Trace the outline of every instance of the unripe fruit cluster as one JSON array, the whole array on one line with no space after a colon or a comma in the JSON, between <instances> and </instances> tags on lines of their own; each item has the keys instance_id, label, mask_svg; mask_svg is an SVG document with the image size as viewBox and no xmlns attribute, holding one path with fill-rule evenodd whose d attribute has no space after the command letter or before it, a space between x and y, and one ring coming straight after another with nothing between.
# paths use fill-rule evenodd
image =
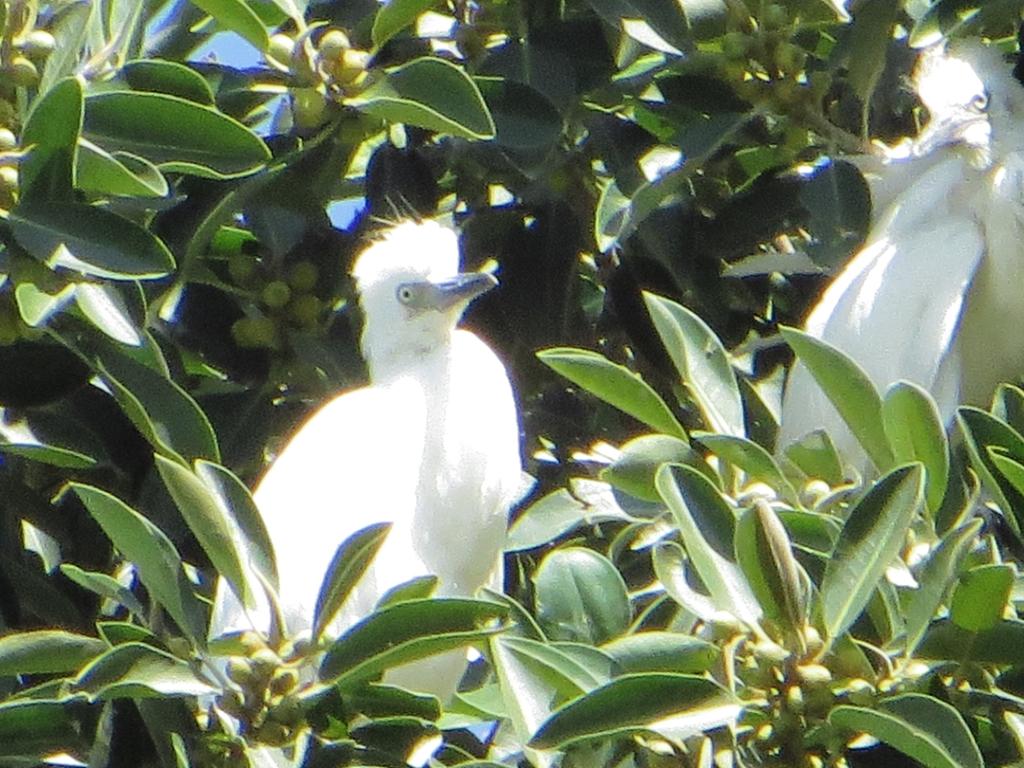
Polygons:
<instances>
[{"instance_id":1,"label":"unripe fruit cluster","mask_svg":"<svg viewBox=\"0 0 1024 768\"><path fill-rule=\"evenodd\" d=\"M296 38L283 33L272 35L266 54L266 59L270 65L288 74L291 81L290 93L293 116L296 127L304 131L313 130L323 124L328 112L330 101L328 93L344 94L359 90L365 80L370 53L352 46L347 34L339 28L330 27L321 34L315 45L311 44L309 32Z\"/></svg>"},{"instance_id":2,"label":"unripe fruit cluster","mask_svg":"<svg viewBox=\"0 0 1024 768\"><path fill-rule=\"evenodd\" d=\"M227 268L233 283L254 293L262 311L257 315L240 318L232 327L232 336L238 345L245 348L278 348L285 328L314 329L323 313L324 304L314 293L319 275L316 265L306 259L290 265L284 277L266 274L259 259L251 254L240 252L230 255Z\"/></svg>"},{"instance_id":3,"label":"unripe fruit cluster","mask_svg":"<svg viewBox=\"0 0 1024 768\"><path fill-rule=\"evenodd\" d=\"M773 3L765 6L756 27L749 31L732 30L723 36L721 44L723 73L742 97L754 103L771 102L778 112L795 107L806 107L819 102L831 86L831 76L826 72L805 73L807 53L801 46L791 41L791 30L788 10L781 4Z\"/></svg>"},{"instance_id":4,"label":"unripe fruit cluster","mask_svg":"<svg viewBox=\"0 0 1024 768\"><path fill-rule=\"evenodd\" d=\"M295 641L275 650L268 646L258 634L250 632L242 636L243 655L229 657L226 669L227 676L238 688L226 691L217 698L217 708L239 721L239 732L252 743L278 747L291 743L304 723L304 713L296 692L299 685L298 667L308 649L308 641Z\"/></svg>"}]
</instances>

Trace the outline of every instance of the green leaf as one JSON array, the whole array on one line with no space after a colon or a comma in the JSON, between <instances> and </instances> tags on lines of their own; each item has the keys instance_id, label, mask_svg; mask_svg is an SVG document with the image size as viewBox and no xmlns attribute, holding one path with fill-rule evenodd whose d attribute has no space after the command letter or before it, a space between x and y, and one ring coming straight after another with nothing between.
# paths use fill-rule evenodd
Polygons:
<instances>
[{"instance_id":1,"label":"green leaf","mask_svg":"<svg viewBox=\"0 0 1024 768\"><path fill-rule=\"evenodd\" d=\"M644 631L619 637L601 646L601 650L613 659L625 673L665 672L699 674L708 672L720 657L720 651L713 643L681 633L662 631Z\"/></svg>"},{"instance_id":2,"label":"green leaf","mask_svg":"<svg viewBox=\"0 0 1024 768\"><path fill-rule=\"evenodd\" d=\"M88 750L88 745L84 744L71 710L63 702L43 700L39 701L17 701L0 704L0 758L26 758L30 760L11 764L16 765L26 764L37 765L43 757L64 749L75 751L81 748Z\"/></svg>"},{"instance_id":3,"label":"green leaf","mask_svg":"<svg viewBox=\"0 0 1024 768\"><path fill-rule=\"evenodd\" d=\"M785 447L784 454L787 459L808 478L819 479L831 486L843 484L845 477L841 459L830 437L822 430L815 430Z\"/></svg>"},{"instance_id":4,"label":"green leaf","mask_svg":"<svg viewBox=\"0 0 1024 768\"><path fill-rule=\"evenodd\" d=\"M166 275L176 267L173 257L165 245L148 230L133 222L107 210L82 203L64 202L39 202L19 205L10 213L8 221L15 239L34 257L52 267L60 267L91 276L115 280L157 279Z\"/></svg>"},{"instance_id":5,"label":"green leaf","mask_svg":"<svg viewBox=\"0 0 1024 768\"><path fill-rule=\"evenodd\" d=\"M199 406L179 385L152 369L112 349L98 349L95 365L121 407L146 439L156 448L166 452L173 458L181 457L187 460L202 458L217 460L219 453L215 433L208 419Z\"/></svg>"},{"instance_id":6,"label":"green leaf","mask_svg":"<svg viewBox=\"0 0 1024 768\"><path fill-rule=\"evenodd\" d=\"M408 26L412 25L421 14L437 5L437 0L392 0L386 4L380 7L374 19L371 32L371 38L374 46L377 50L398 33Z\"/></svg>"},{"instance_id":7,"label":"green leaf","mask_svg":"<svg viewBox=\"0 0 1024 768\"><path fill-rule=\"evenodd\" d=\"M577 528L607 521L631 522L635 519L627 514L616 501L610 487L605 483L582 478L572 478L570 482L570 489L561 488L543 497L529 506L519 514L509 530L505 550L511 552L533 549L548 543Z\"/></svg>"},{"instance_id":8,"label":"green leaf","mask_svg":"<svg viewBox=\"0 0 1024 768\"><path fill-rule=\"evenodd\" d=\"M505 617L508 611L505 607L491 602L457 598L444 598L401 602L375 612L348 630L327 650L318 673L320 681L345 687L355 685L375 677L389 668L481 641L501 630L500 626L485 626Z\"/></svg>"},{"instance_id":9,"label":"green leaf","mask_svg":"<svg viewBox=\"0 0 1024 768\"><path fill-rule=\"evenodd\" d=\"M166 179L155 166L140 157L123 152L109 153L86 139L79 140L76 170L76 185L80 190L97 194L125 197L162 198L168 195L169 187Z\"/></svg>"},{"instance_id":10,"label":"green leaf","mask_svg":"<svg viewBox=\"0 0 1024 768\"><path fill-rule=\"evenodd\" d=\"M328 568L317 598L314 615L313 634L314 642L318 640L323 632L367 570L383 544L392 527L390 523L379 523L365 527L346 538L339 546Z\"/></svg>"},{"instance_id":11,"label":"green leaf","mask_svg":"<svg viewBox=\"0 0 1024 768\"><path fill-rule=\"evenodd\" d=\"M920 571L918 578L919 587L911 593L906 609L906 630L905 653L908 658L912 657L930 622L952 588L962 565L975 542L983 524L983 520L975 518L962 527L947 534L932 551Z\"/></svg>"},{"instance_id":12,"label":"green leaf","mask_svg":"<svg viewBox=\"0 0 1024 768\"><path fill-rule=\"evenodd\" d=\"M269 36L260 18L252 11L244 0L191 0L191 2L215 19L223 28L235 32L254 46L258 51L265 51L269 45Z\"/></svg>"},{"instance_id":13,"label":"green leaf","mask_svg":"<svg viewBox=\"0 0 1024 768\"><path fill-rule=\"evenodd\" d=\"M999 12L1005 14L1015 8L1014 3L1009 0L937 0L928 7L924 14L918 18L912 28L908 39L913 48L921 48L937 43L942 40L958 37L972 27L980 27L989 13L994 12L998 16Z\"/></svg>"},{"instance_id":14,"label":"green leaf","mask_svg":"<svg viewBox=\"0 0 1024 768\"><path fill-rule=\"evenodd\" d=\"M791 637L796 637L806 624L809 604L809 595L805 585L809 581L794 557L790 540L784 526L769 505L760 500L740 517L736 530L736 558L765 615L779 622Z\"/></svg>"},{"instance_id":15,"label":"green leaf","mask_svg":"<svg viewBox=\"0 0 1024 768\"><path fill-rule=\"evenodd\" d=\"M157 636L144 627L125 621L101 621L96 624L98 635L111 646L115 646L131 642L145 643L158 648L161 642Z\"/></svg>"},{"instance_id":16,"label":"green leaf","mask_svg":"<svg viewBox=\"0 0 1024 768\"><path fill-rule=\"evenodd\" d=\"M709 592L716 608L727 611L749 626L756 627L761 615L760 606L741 570L734 560L735 519L732 511L719 492L703 475L686 466L666 465L658 471L656 479L657 487L678 525L685 549L701 580Z\"/></svg>"},{"instance_id":17,"label":"green leaf","mask_svg":"<svg viewBox=\"0 0 1024 768\"><path fill-rule=\"evenodd\" d=\"M867 605L879 581L904 544L907 531L923 501L924 486L923 469L918 463L897 468L878 480L850 511L832 557L828 560L820 588L824 621L830 638L836 638L850 627Z\"/></svg>"},{"instance_id":18,"label":"green leaf","mask_svg":"<svg viewBox=\"0 0 1024 768\"><path fill-rule=\"evenodd\" d=\"M439 580L436 575L425 575L414 577L390 588L380 597L374 606L375 610L380 610L391 605L412 600L419 600L433 597L437 591Z\"/></svg>"},{"instance_id":19,"label":"green leaf","mask_svg":"<svg viewBox=\"0 0 1024 768\"><path fill-rule=\"evenodd\" d=\"M32 283L22 283L15 287L14 294L19 314L26 325L35 328L45 325L49 318L64 306L74 293L75 288L71 285L64 286L57 294L53 295L41 290Z\"/></svg>"},{"instance_id":20,"label":"green leaf","mask_svg":"<svg viewBox=\"0 0 1024 768\"><path fill-rule=\"evenodd\" d=\"M1003 383L998 386L993 397L992 415L1004 422L1019 433L1024 429L1024 390L1011 384Z\"/></svg>"},{"instance_id":21,"label":"green leaf","mask_svg":"<svg viewBox=\"0 0 1024 768\"><path fill-rule=\"evenodd\" d=\"M771 487L780 497L792 503L796 502L797 494L771 455L764 448L745 438L730 435L695 432L691 435L694 440L714 454L743 471L746 475L748 481L760 481Z\"/></svg>"},{"instance_id":22,"label":"green leaf","mask_svg":"<svg viewBox=\"0 0 1024 768\"><path fill-rule=\"evenodd\" d=\"M107 644L96 638L60 630L37 630L0 637L0 675L7 676L26 674L54 674L74 671L107 649Z\"/></svg>"},{"instance_id":23,"label":"green leaf","mask_svg":"<svg viewBox=\"0 0 1024 768\"><path fill-rule=\"evenodd\" d=\"M74 184L75 152L83 118L83 95L81 85L77 78L69 77L60 81L35 102L26 120L21 137L21 145L31 150L19 165L19 187L23 201L62 200L70 199Z\"/></svg>"},{"instance_id":24,"label":"green leaf","mask_svg":"<svg viewBox=\"0 0 1024 768\"><path fill-rule=\"evenodd\" d=\"M951 660L961 662L972 661L984 664L1009 665L1024 665L1024 622L1017 620L1001 620L995 626L977 633L963 629L947 618L935 622L929 627L917 650L916 658L926 660Z\"/></svg>"},{"instance_id":25,"label":"green leaf","mask_svg":"<svg viewBox=\"0 0 1024 768\"><path fill-rule=\"evenodd\" d=\"M477 86L461 68L443 59L432 57L420 57L387 72L386 76L378 80L361 93L346 100L346 104L360 111L391 122L409 124L468 139L490 139L495 137L495 125Z\"/></svg>"},{"instance_id":26,"label":"green leaf","mask_svg":"<svg viewBox=\"0 0 1024 768\"><path fill-rule=\"evenodd\" d=\"M495 638L494 645L500 646L508 657L515 657L513 662L510 658L505 658L506 672L518 669L517 678L528 677L535 686L539 683L547 699L562 702L570 700L607 682L611 676L612 659L604 658L605 669L599 674L556 645L520 637L500 636ZM517 684L527 681L519 680Z\"/></svg>"},{"instance_id":27,"label":"green leaf","mask_svg":"<svg viewBox=\"0 0 1024 768\"><path fill-rule=\"evenodd\" d=\"M717 9L715 4L702 3L700 8L693 7L693 2L667 4L652 0L590 0L589 4L607 23L645 46L674 55L678 55L692 46L693 23L703 17L721 14L723 9Z\"/></svg>"},{"instance_id":28,"label":"green leaf","mask_svg":"<svg viewBox=\"0 0 1024 768\"><path fill-rule=\"evenodd\" d=\"M698 316L678 303L650 293L644 293L644 300L656 329L678 372L682 382L699 408L711 431L726 435L745 436L742 402L736 378L728 354L715 334Z\"/></svg>"},{"instance_id":29,"label":"green leaf","mask_svg":"<svg viewBox=\"0 0 1024 768\"><path fill-rule=\"evenodd\" d=\"M160 59L137 59L126 63L120 72L133 90L138 91L161 93L178 97L204 105L214 105L214 96L209 84L205 78L193 69L181 63ZM265 30L262 39L268 40Z\"/></svg>"},{"instance_id":30,"label":"green leaf","mask_svg":"<svg viewBox=\"0 0 1024 768\"><path fill-rule=\"evenodd\" d=\"M1006 448L1002 446L988 446L986 450L988 459L991 464L998 472L997 477L1002 479L1024 499L1024 464L1005 455Z\"/></svg>"},{"instance_id":31,"label":"green leaf","mask_svg":"<svg viewBox=\"0 0 1024 768\"><path fill-rule=\"evenodd\" d=\"M144 643L129 642L110 649L84 669L72 685L73 690L85 694L89 700L108 700L120 698L161 698L179 696L196 696L214 693L218 690L198 678L188 662Z\"/></svg>"},{"instance_id":32,"label":"green leaf","mask_svg":"<svg viewBox=\"0 0 1024 768\"><path fill-rule=\"evenodd\" d=\"M0 455L17 456L64 469L86 469L95 466L97 462L91 457L70 449L51 445L15 444L0 444Z\"/></svg>"},{"instance_id":33,"label":"green leaf","mask_svg":"<svg viewBox=\"0 0 1024 768\"><path fill-rule=\"evenodd\" d=\"M140 618L147 614L138 599L124 586L114 578L104 573L86 571L70 563L61 563L60 570L68 579L82 587L100 596L120 604Z\"/></svg>"},{"instance_id":34,"label":"green leaf","mask_svg":"<svg viewBox=\"0 0 1024 768\"><path fill-rule=\"evenodd\" d=\"M838 518L823 513L781 509L776 511L795 546L807 551L826 556L832 552L843 524Z\"/></svg>"},{"instance_id":35,"label":"green leaf","mask_svg":"<svg viewBox=\"0 0 1024 768\"><path fill-rule=\"evenodd\" d=\"M992 494L999 506L1006 512L1005 518L1018 535L1024 530L1021 518L1024 514L1024 495L1018 493L1013 484L1004 479L1004 475L993 462L993 456L997 453L1019 463L1024 463L1024 437L1009 425L980 409L964 406L957 411L957 421L965 438L964 443L967 449L971 465L980 478L985 489ZM1007 463L1003 461L1003 467L1010 468Z\"/></svg>"},{"instance_id":36,"label":"green leaf","mask_svg":"<svg viewBox=\"0 0 1024 768\"><path fill-rule=\"evenodd\" d=\"M242 605L251 609L256 605L252 587L249 583L244 563L235 545L234 531L230 519L230 514L223 506L219 497L210 491L200 478L189 468L155 453L154 460L158 472L180 513L220 576L225 579Z\"/></svg>"},{"instance_id":37,"label":"green leaf","mask_svg":"<svg viewBox=\"0 0 1024 768\"><path fill-rule=\"evenodd\" d=\"M941 505L948 483L950 467L950 452L945 430L938 408L930 394L918 385L905 381L901 381L892 385L885 394L882 405L882 415L884 427L895 461L900 464L921 461L926 473L926 500L928 510L934 515Z\"/></svg>"},{"instance_id":38,"label":"green leaf","mask_svg":"<svg viewBox=\"0 0 1024 768\"><path fill-rule=\"evenodd\" d=\"M741 712L741 706L725 689L707 678L681 674L648 673L622 676L557 710L541 727L530 741L529 746L539 749L561 748L570 743L652 731L677 739L733 723Z\"/></svg>"},{"instance_id":39,"label":"green leaf","mask_svg":"<svg viewBox=\"0 0 1024 768\"><path fill-rule=\"evenodd\" d=\"M276 590L278 586L278 577L274 550L262 516L257 507L247 486L232 472L219 464L200 459L195 462L195 471L206 487L218 500L221 507L233 523L236 537L235 544L240 547L241 558L258 571L264 581Z\"/></svg>"},{"instance_id":40,"label":"green leaf","mask_svg":"<svg viewBox=\"0 0 1024 768\"><path fill-rule=\"evenodd\" d=\"M621 455L610 465L599 472L601 479L621 490L645 501L657 502L661 500L655 485L655 475L660 466L667 463L688 464L700 470L706 467L711 475L714 470L707 466L702 457L693 450L686 441L669 435L652 434L642 436L629 441L621 447Z\"/></svg>"},{"instance_id":41,"label":"green leaf","mask_svg":"<svg viewBox=\"0 0 1024 768\"><path fill-rule=\"evenodd\" d=\"M993 628L1003 617L1016 576L1014 566L1007 564L986 564L974 567L963 574L953 595L950 610L950 618L957 626L972 632L977 632Z\"/></svg>"},{"instance_id":42,"label":"green leaf","mask_svg":"<svg viewBox=\"0 0 1024 768\"><path fill-rule=\"evenodd\" d=\"M970 731L959 713L952 706L931 696L915 693L908 693L879 702L878 707L874 709L841 705L833 708L829 715L829 722L834 726L857 732L866 732L928 768L984 768L984 763L979 749Z\"/></svg>"},{"instance_id":43,"label":"green leaf","mask_svg":"<svg viewBox=\"0 0 1024 768\"><path fill-rule=\"evenodd\" d=\"M781 326L780 331L801 362L808 370L849 427L851 431L878 469L885 471L893 465L893 459L886 434L882 417L882 400L871 381L855 362L825 342L797 329Z\"/></svg>"},{"instance_id":44,"label":"green leaf","mask_svg":"<svg viewBox=\"0 0 1024 768\"><path fill-rule=\"evenodd\" d=\"M242 124L212 108L171 95L128 91L106 91L86 98L83 131L90 140L109 150L117 149L137 155L168 171L176 171L216 179L231 178L250 174L260 169L270 158L269 150L260 137Z\"/></svg>"},{"instance_id":45,"label":"green leaf","mask_svg":"<svg viewBox=\"0 0 1024 768\"><path fill-rule=\"evenodd\" d=\"M106 491L77 483L68 485L74 491L117 549L137 567L140 578L154 600L164 607L186 635L202 648L205 633L203 612L185 574L181 558L173 544L159 528Z\"/></svg>"},{"instance_id":46,"label":"green leaf","mask_svg":"<svg viewBox=\"0 0 1024 768\"><path fill-rule=\"evenodd\" d=\"M631 610L626 587L622 577L609 560L597 552L579 547L564 547L552 551L542 560L533 577L537 620L551 639L570 640L599 644L624 633L631 619Z\"/></svg>"},{"instance_id":47,"label":"green leaf","mask_svg":"<svg viewBox=\"0 0 1024 768\"><path fill-rule=\"evenodd\" d=\"M129 307L122 293L117 286L107 283L78 282L75 286L75 300L78 307L93 325L112 339L128 346L139 347L144 343L141 331L145 324L144 312L140 311L136 318L135 311ZM129 290L137 290L135 286L128 286Z\"/></svg>"},{"instance_id":48,"label":"green leaf","mask_svg":"<svg viewBox=\"0 0 1024 768\"><path fill-rule=\"evenodd\" d=\"M712 621L718 609L715 603L705 595L698 592L691 587L688 578L688 561L685 550L678 544L671 540L657 543L652 551L652 563L656 577L668 596L685 609L704 621Z\"/></svg>"},{"instance_id":49,"label":"green leaf","mask_svg":"<svg viewBox=\"0 0 1024 768\"><path fill-rule=\"evenodd\" d=\"M686 441L686 433L668 407L652 388L635 373L612 362L600 354L581 349L567 348L549 348L537 352L537 357L546 365L595 396L660 432Z\"/></svg>"},{"instance_id":50,"label":"green leaf","mask_svg":"<svg viewBox=\"0 0 1024 768\"><path fill-rule=\"evenodd\" d=\"M531 86L503 78L477 75L474 79L481 92L495 125L495 143L516 150L531 150L536 151L551 147L562 138L564 127L563 117L547 97Z\"/></svg>"},{"instance_id":51,"label":"green leaf","mask_svg":"<svg viewBox=\"0 0 1024 768\"><path fill-rule=\"evenodd\" d=\"M871 221L871 201L870 190L860 170L849 161L839 160L822 165L799 187L799 201L809 214L807 226L813 240L807 251L817 264L838 267L853 248L859 245L867 234Z\"/></svg>"}]
</instances>

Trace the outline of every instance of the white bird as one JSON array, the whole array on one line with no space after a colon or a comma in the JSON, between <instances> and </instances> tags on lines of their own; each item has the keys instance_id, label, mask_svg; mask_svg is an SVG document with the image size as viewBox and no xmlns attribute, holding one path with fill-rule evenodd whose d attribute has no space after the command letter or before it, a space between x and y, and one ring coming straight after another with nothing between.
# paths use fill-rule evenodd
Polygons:
<instances>
[{"instance_id":1,"label":"white bird","mask_svg":"<svg viewBox=\"0 0 1024 768\"><path fill-rule=\"evenodd\" d=\"M508 375L494 352L473 333L455 328L468 303L497 283L486 273L460 273L457 237L453 231L433 221L409 222L392 227L359 255L352 270L364 316L361 348L370 370L370 386L340 395L325 405L300 427L257 486L254 497L275 551L279 580L278 597L290 635L310 628L321 582L338 545L354 532L378 521L393 524L378 554L328 630L334 636L368 614L385 591L418 576L437 575L439 596L469 596L486 584L500 585L507 514L522 486L518 416ZM388 681L447 698L453 693L467 662L464 651L402 668ZM271 612L264 598L255 610L246 611L222 579L216 594L210 636L250 629L268 632Z\"/></svg>"},{"instance_id":2,"label":"white bird","mask_svg":"<svg viewBox=\"0 0 1024 768\"><path fill-rule=\"evenodd\" d=\"M1024 89L997 52L979 43L964 41L925 51L915 72L915 86L931 117L921 135L884 159L860 163L871 184L874 209L878 214L865 245L829 286L805 322L806 331L839 349L858 363L882 393L897 380L910 380L931 392L947 425L959 404L987 405L997 384L1024 374L1024 261ZM814 429L825 428L849 463L864 466L864 452L804 366L797 363L790 373L782 405L780 449Z\"/></svg>"}]
</instances>

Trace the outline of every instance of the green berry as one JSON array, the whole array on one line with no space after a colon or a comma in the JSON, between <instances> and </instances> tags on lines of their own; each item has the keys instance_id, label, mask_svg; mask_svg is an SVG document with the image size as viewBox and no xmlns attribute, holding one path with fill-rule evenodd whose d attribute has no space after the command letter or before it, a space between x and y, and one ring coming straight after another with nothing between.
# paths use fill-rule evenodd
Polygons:
<instances>
[{"instance_id":1,"label":"green berry","mask_svg":"<svg viewBox=\"0 0 1024 768\"><path fill-rule=\"evenodd\" d=\"M270 39L266 54L267 58L278 64L288 66L291 60L294 47L294 40L286 34L274 34Z\"/></svg>"},{"instance_id":2,"label":"green berry","mask_svg":"<svg viewBox=\"0 0 1024 768\"><path fill-rule=\"evenodd\" d=\"M278 342L277 335L277 327L275 322L269 318L261 317L243 317L236 321L231 328L232 336L238 346L251 349L266 348L275 348Z\"/></svg>"},{"instance_id":3,"label":"green berry","mask_svg":"<svg viewBox=\"0 0 1024 768\"><path fill-rule=\"evenodd\" d=\"M796 714L802 714L805 708L804 696L803 691L799 686L793 685L788 688L786 692L786 706L789 711Z\"/></svg>"},{"instance_id":4,"label":"green berry","mask_svg":"<svg viewBox=\"0 0 1024 768\"><path fill-rule=\"evenodd\" d=\"M12 82L16 85L22 87L34 87L39 81L39 73L35 65L32 61L23 56L15 56L11 61L8 67L8 71Z\"/></svg>"},{"instance_id":5,"label":"green berry","mask_svg":"<svg viewBox=\"0 0 1024 768\"><path fill-rule=\"evenodd\" d=\"M324 94L314 87L296 88L291 90L293 118L296 126L303 130L311 130L317 128L323 123L327 108L327 102Z\"/></svg>"},{"instance_id":6,"label":"green berry","mask_svg":"<svg viewBox=\"0 0 1024 768\"><path fill-rule=\"evenodd\" d=\"M338 66L335 71L335 79L343 85L347 85L355 82L365 71L368 65L370 58L370 54L366 51L355 49L348 49L343 52Z\"/></svg>"},{"instance_id":7,"label":"green berry","mask_svg":"<svg viewBox=\"0 0 1024 768\"><path fill-rule=\"evenodd\" d=\"M268 648L262 648L254 652L250 657L254 674L260 678L268 680L281 665L282 661L276 653Z\"/></svg>"},{"instance_id":8,"label":"green berry","mask_svg":"<svg viewBox=\"0 0 1024 768\"><path fill-rule=\"evenodd\" d=\"M271 309L279 309L285 306L289 301L291 297L291 290L286 282L279 280L275 280L268 283L261 292L260 297L264 305Z\"/></svg>"},{"instance_id":9,"label":"green berry","mask_svg":"<svg viewBox=\"0 0 1024 768\"><path fill-rule=\"evenodd\" d=\"M732 60L741 60L746 59L749 49L750 42L747 35L741 32L734 31L726 33L723 37L722 42L722 51L725 56Z\"/></svg>"},{"instance_id":10,"label":"green berry","mask_svg":"<svg viewBox=\"0 0 1024 768\"><path fill-rule=\"evenodd\" d=\"M302 328L310 328L315 327L319 320L322 307L320 300L312 294L301 294L292 298L287 311L289 320L296 326Z\"/></svg>"},{"instance_id":11,"label":"green berry","mask_svg":"<svg viewBox=\"0 0 1024 768\"><path fill-rule=\"evenodd\" d=\"M46 31L39 29L34 29L18 46L20 51L30 58L41 60L46 58L54 50L56 43L53 35Z\"/></svg>"},{"instance_id":12,"label":"green berry","mask_svg":"<svg viewBox=\"0 0 1024 768\"><path fill-rule=\"evenodd\" d=\"M297 687L299 679L297 673L294 669L282 668L275 672L270 682L269 687L271 694L278 696L282 696L289 693Z\"/></svg>"},{"instance_id":13,"label":"green berry","mask_svg":"<svg viewBox=\"0 0 1024 768\"><path fill-rule=\"evenodd\" d=\"M344 51L352 47L349 39L345 32L340 29L333 28L325 32L319 41L318 46L319 51L322 58L328 60L336 60L341 57Z\"/></svg>"},{"instance_id":14,"label":"green berry","mask_svg":"<svg viewBox=\"0 0 1024 768\"><path fill-rule=\"evenodd\" d=\"M250 254L239 252L231 255L228 261L228 271L232 280L236 285L243 286L247 286L256 273L257 267L257 259Z\"/></svg>"},{"instance_id":15,"label":"green berry","mask_svg":"<svg viewBox=\"0 0 1024 768\"><path fill-rule=\"evenodd\" d=\"M0 193L7 191L17 191L19 182L19 176L17 168L10 166L0 166Z\"/></svg>"},{"instance_id":16,"label":"green berry","mask_svg":"<svg viewBox=\"0 0 1024 768\"><path fill-rule=\"evenodd\" d=\"M14 133L9 128L0 128L0 151L9 151L15 149L17 146L17 139Z\"/></svg>"},{"instance_id":17,"label":"green berry","mask_svg":"<svg viewBox=\"0 0 1024 768\"><path fill-rule=\"evenodd\" d=\"M787 42L779 44L775 51L775 61L777 69L781 72L793 75L800 73L806 64L807 56L806 52L800 47L794 44Z\"/></svg>"},{"instance_id":18,"label":"green berry","mask_svg":"<svg viewBox=\"0 0 1024 768\"><path fill-rule=\"evenodd\" d=\"M773 3L768 5L764 12L762 19L762 24L765 29L770 30L779 29L787 24L789 20L789 15L787 9L782 5L777 3Z\"/></svg>"},{"instance_id":19,"label":"green berry","mask_svg":"<svg viewBox=\"0 0 1024 768\"><path fill-rule=\"evenodd\" d=\"M226 673L229 679L241 686L247 686L252 682L254 675L253 667L248 660L242 657L230 657L226 669Z\"/></svg>"},{"instance_id":20,"label":"green berry","mask_svg":"<svg viewBox=\"0 0 1024 768\"><path fill-rule=\"evenodd\" d=\"M283 724L287 726L294 727L298 726L301 722L303 713L301 704L295 696L285 696L279 703L274 706L268 714L268 720Z\"/></svg>"},{"instance_id":21,"label":"green berry","mask_svg":"<svg viewBox=\"0 0 1024 768\"><path fill-rule=\"evenodd\" d=\"M288 283L292 290L297 292L304 293L312 291L316 285L319 274L316 265L309 261L300 261L292 266L288 275Z\"/></svg>"},{"instance_id":22,"label":"green berry","mask_svg":"<svg viewBox=\"0 0 1024 768\"><path fill-rule=\"evenodd\" d=\"M254 737L258 743L273 747L278 747L285 746L291 739L291 735L289 729L282 724L274 722L266 722L256 729Z\"/></svg>"}]
</instances>

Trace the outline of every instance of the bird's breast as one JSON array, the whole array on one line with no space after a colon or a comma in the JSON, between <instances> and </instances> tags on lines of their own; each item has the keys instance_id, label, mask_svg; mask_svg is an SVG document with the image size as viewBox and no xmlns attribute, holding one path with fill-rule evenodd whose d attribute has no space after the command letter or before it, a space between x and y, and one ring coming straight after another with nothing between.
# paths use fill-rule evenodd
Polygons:
<instances>
[{"instance_id":1,"label":"bird's breast","mask_svg":"<svg viewBox=\"0 0 1024 768\"><path fill-rule=\"evenodd\" d=\"M483 584L494 570L503 546L508 509L520 479L519 432L517 413L507 373L493 352L471 333L457 332L440 381L434 380L428 400L422 479L413 534L424 560L456 592L470 593Z\"/></svg>"}]
</instances>

